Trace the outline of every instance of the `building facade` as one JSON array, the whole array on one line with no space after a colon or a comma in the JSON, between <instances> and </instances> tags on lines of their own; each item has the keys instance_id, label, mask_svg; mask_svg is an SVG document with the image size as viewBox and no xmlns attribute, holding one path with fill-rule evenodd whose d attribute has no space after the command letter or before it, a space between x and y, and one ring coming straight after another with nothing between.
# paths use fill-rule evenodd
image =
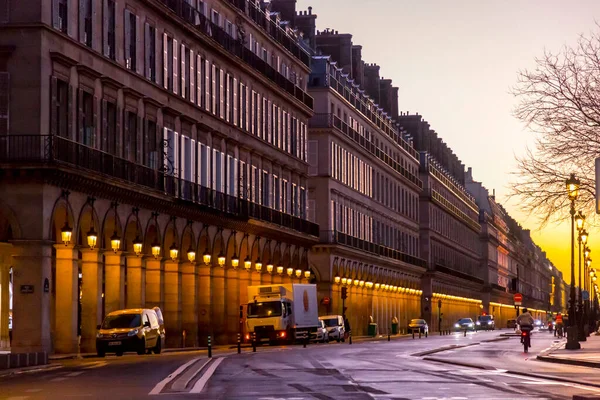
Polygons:
<instances>
[{"instance_id":1,"label":"building facade","mask_svg":"<svg viewBox=\"0 0 600 400\"><path fill-rule=\"evenodd\" d=\"M418 153L399 134L390 117L368 97L330 56L317 56L313 58L308 91L314 99L316 113L309 123L308 155L309 161L309 217L320 226L320 243L312 248L309 259L311 267L318 271L320 296L333 299L321 305L321 313L343 314L340 293L341 287L347 286L348 298L345 303L353 334L365 334L370 323L376 323L380 332L386 333L391 327L392 319L397 319L401 326L406 327L410 319L420 317L420 279L425 269L425 262L419 257L418 200L422 184L418 176Z\"/></svg>"},{"instance_id":2,"label":"building facade","mask_svg":"<svg viewBox=\"0 0 600 400\"><path fill-rule=\"evenodd\" d=\"M2 108L0 123L0 188L4 193L0 201L1 285L10 280L15 288L12 313L12 350L76 353L79 333L82 352L94 351L96 326L107 312L126 307L161 307L166 316L167 346L192 346L204 343L209 334L215 343L232 341L240 330L240 304L247 303L247 285L308 280L308 250L318 239L318 227L307 220L307 122L312 115L313 101L306 91L310 58L297 31L282 28L280 18L262 2L213 0L33 0L26 7L11 1L0 23L0 69ZM2 344L6 347L6 291L2 290Z\"/></svg>"}]
</instances>

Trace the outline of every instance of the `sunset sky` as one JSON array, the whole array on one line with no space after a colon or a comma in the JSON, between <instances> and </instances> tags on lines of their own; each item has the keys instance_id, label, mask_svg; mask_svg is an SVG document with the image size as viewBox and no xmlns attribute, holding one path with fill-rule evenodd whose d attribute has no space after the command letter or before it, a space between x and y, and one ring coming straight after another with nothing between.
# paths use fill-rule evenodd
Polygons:
<instances>
[{"instance_id":1,"label":"sunset sky","mask_svg":"<svg viewBox=\"0 0 600 400\"><path fill-rule=\"evenodd\" d=\"M420 113L450 146L467 167L472 167L475 180L482 181L491 192L495 188L497 198L522 225L531 230L536 243L542 247L556 266L563 271L565 279L570 283L570 242L568 225L553 223L541 229L535 215L527 216L520 212L515 200L507 201L515 165L515 155L521 155L533 141L533 136L510 114L517 101L508 91L515 84L518 70L533 67L535 58L543 55L543 50L558 51L565 45L575 45L579 35L596 29L595 20L600 17L600 0L567 1L558 0L500 1L464 0L298 0L298 9L305 10L310 5L317 16L317 30L329 28L353 35L353 43L363 45L363 60L380 65L382 77L391 78L400 89L399 110ZM592 257L600 258L600 232L592 229L590 233Z\"/></svg>"}]
</instances>

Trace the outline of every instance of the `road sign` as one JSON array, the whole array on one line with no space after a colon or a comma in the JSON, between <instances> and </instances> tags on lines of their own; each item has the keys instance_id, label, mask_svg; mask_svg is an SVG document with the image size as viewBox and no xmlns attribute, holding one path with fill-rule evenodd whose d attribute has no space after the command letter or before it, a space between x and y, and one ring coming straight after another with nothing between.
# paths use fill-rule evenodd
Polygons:
<instances>
[{"instance_id":1,"label":"road sign","mask_svg":"<svg viewBox=\"0 0 600 400\"><path fill-rule=\"evenodd\" d=\"M583 291L582 292L582 298L584 301L588 301L589 299L589 292L585 290Z\"/></svg>"},{"instance_id":2,"label":"road sign","mask_svg":"<svg viewBox=\"0 0 600 400\"><path fill-rule=\"evenodd\" d=\"M514 300L515 304L516 304L520 305L522 301L522 294L518 293L517 292L514 296Z\"/></svg>"}]
</instances>

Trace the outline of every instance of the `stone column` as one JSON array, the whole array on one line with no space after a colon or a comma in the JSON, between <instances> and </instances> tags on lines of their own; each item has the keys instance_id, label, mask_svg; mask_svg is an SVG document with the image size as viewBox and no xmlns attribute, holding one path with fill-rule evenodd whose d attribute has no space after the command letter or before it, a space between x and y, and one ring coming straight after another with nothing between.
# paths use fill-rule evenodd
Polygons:
<instances>
[{"instance_id":1,"label":"stone column","mask_svg":"<svg viewBox=\"0 0 600 400\"><path fill-rule=\"evenodd\" d=\"M144 257L133 254L129 254L126 256L127 260L127 301L126 308L141 308L145 306L145 281L146 275Z\"/></svg>"},{"instance_id":2,"label":"stone column","mask_svg":"<svg viewBox=\"0 0 600 400\"><path fill-rule=\"evenodd\" d=\"M181 330L182 332L181 317L182 310L181 295L181 275L179 269L179 261L168 260L164 262L164 310L163 314L165 318L165 327L167 334L168 332L166 341L167 347L181 347L182 343Z\"/></svg>"},{"instance_id":3,"label":"stone column","mask_svg":"<svg viewBox=\"0 0 600 400\"><path fill-rule=\"evenodd\" d=\"M43 241L19 241L12 241L13 293L13 336L11 351L15 353L30 352L52 352L51 312L52 264L52 243ZM77 341L75 323L73 325L73 333L71 339L76 347ZM33 286L33 293L23 292L23 285ZM70 287L66 286L62 289L57 287L56 292L60 290L68 291ZM48 283L48 291L44 290L46 279ZM76 307L74 317L76 322Z\"/></svg>"},{"instance_id":4,"label":"stone column","mask_svg":"<svg viewBox=\"0 0 600 400\"><path fill-rule=\"evenodd\" d=\"M198 306L199 342L200 346L205 346L207 342L207 336L212 335L211 302L211 266L203 263L199 267L198 301Z\"/></svg>"},{"instance_id":5,"label":"stone column","mask_svg":"<svg viewBox=\"0 0 600 400\"><path fill-rule=\"evenodd\" d=\"M9 304L10 300L9 291L11 257L12 245L5 243L0 243L0 351L6 351L10 350L9 326L8 328L9 320Z\"/></svg>"},{"instance_id":6,"label":"stone column","mask_svg":"<svg viewBox=\"0 0 600 400\"><path fill-rule=\"evenodd\" d=\"M227 343L226 330L226 302L225 279L225 272L223 267L216 266L212 268L211 291L211 297L212 323L214 336L213 343L222 344Z\"/></svg>"},{"instance_id":7,"label":"stone column","mask_svg":"<svg viewBox=\"0 0 600 400\"><path fill-rule=\"evenodd\" d=\"M250 279L251 277L251 281L250 285L253 286L261 285L261 273L258 272L254 269L252 269Z\"/></svg>"},{"instance_id":8,"label":"stone column","mask_svg":"<svg viewBox=\"0 0 600 400\"><path fill-rule=\"evenodd\" d=\"M227 317L227 331L229 342L234 343L237 339L237 334L240 330L239 308L241 303L240 300L240 284L238 271L232 268L226 269L226 279L227 299L226 303Z\"/></svg>"},{"instance_id":9,"label":"stone column","mask_svg":"<svg viewBox=\"0 0 600 400\"><path fill-rule=\"evenodd\" d=\"M81 352L84 353L96 352L95 342L97 325L101 324L102 320L102 286L103 266L100 259L101 255L98 249L91 249L82 249L82 295L81 326L82 324Z\"/></svg>"},{"instance_id":10,"label":"stone column","mask_svg":"<svg viewBox=\"0 0 600 400\"><path fill-rule=\"evenodd\" d=\"M125 308L124 300L125 288L124 283L124 279L121 262L122 258L122 252L107 251L104 256L105 256L105 316L111 312Z\"/></svg>"},{"instance_id":11,"label":"stone column","mask_svg":"<svg viewBox=\"0 0 600 400\"><path fill-rule=\"evenodd\" d=\"M239 293L240 305L246 306L248 303L248 286L250 286L251 278L251 273L243 269L239 269Z\"/></svg>"},{"instance_id":12,"label":"stone column","mask_svg":"<svg viewBox=\"0 0 600 400\"><path fill-rule=\"evenodd\" d=\"M196 347L199 345L198 340L198 303L197 299L198 291L198 277L196 264L187 262L180 265L181 270L182 290L182 328L186 333L186 337L184 347Z\"/></svg>"},{"instance_id":13,"label":"stone column","mask_svg":"<svg viewBox=\"0 0 600 400\"><path fill-rule=\"evenodd\" d=\"M162 260L149 257L146 260L145 299L146 308L153 308L158 306L162 310L164 307L164 293L163 289L164 273L162 269ZM163 312L163 316L166 317Z\"/></svg>"},{"instance_id":14,"label":"stone column","mask_svg":"<svg viewBox=\"0 0 600 400\"><path fill-rule=\"evenodd\" d=\"M78 349L78 294L78 254L73 245L56 244L56 309L55 316L56 320L55 345L55 349L56 353L77 353ZM15 332L12 333L14 338Z\"/></svg>"}]
</instances>

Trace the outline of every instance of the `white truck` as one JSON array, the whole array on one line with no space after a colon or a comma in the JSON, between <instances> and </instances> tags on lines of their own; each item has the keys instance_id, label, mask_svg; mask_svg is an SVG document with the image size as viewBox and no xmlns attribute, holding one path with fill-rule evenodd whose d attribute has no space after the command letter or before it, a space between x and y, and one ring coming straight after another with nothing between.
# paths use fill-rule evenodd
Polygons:
<instances>
[{"instance_id":1,"label":"white truck","mask_svg":"<svg viewBox=\"0 0 600 400\"><path fill-rule=\"evenodd\" d=\"M251 340L254 334L257 342L267 341L271 343L284 342L292 342L298 339L307 338L316 331L320 324L318 317L317 288L315 284L273 284L273 285L248 286L248 300L246 318L246 340Z\"/></svg>"}]
</instances>

